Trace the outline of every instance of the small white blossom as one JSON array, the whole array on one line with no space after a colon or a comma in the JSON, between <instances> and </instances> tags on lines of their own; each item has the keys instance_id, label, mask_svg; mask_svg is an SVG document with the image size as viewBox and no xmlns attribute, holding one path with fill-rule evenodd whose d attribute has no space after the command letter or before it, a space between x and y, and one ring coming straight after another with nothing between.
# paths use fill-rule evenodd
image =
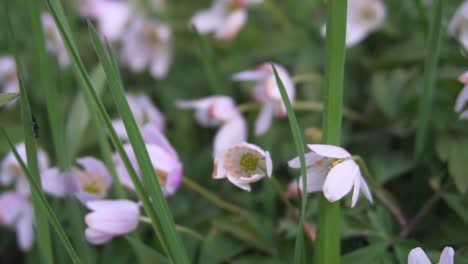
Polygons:
<instances>
[{"instance_id":1,"label":"small white blossom","mask_svg":"<svg viewBox=\"0 0 468 264\"><path fill-rule=\"evenodd\" d=\"M52 16L48 13L41 13L41 20L44 31L46 42L47 50L52 53L57 57L59 65L62 67L69 65L71 61L68 52L61 36L58 28Z\"/></svg>"},{"instance_id":2,"label":"small white blossom","mask_svg":"<svg viewBox=\"0 0 468 264\"><path fill-rule=\"evenodd\" d=\"M324 195L331 203L341 199L353 189L352 199L350 207L354 207L357 202L361 190L368 200L372 202L372 196L368 186L361 174L359 166L355 161L351 159L351 154L344 149L336 146L316 144L307 145L313 151L306 154L307 178L307 192L312 192L323 191ZM298 180L290 184L289 189L298 189L302 190L302 177ZM299 157L297 157L288 162L291 168L301 168Z\"/></svg>"},{"instance_id":3,"label":"small white blossom","mask_svg":"<svg viewBox=\"0 0 468 264\"><path fill-rule=\"evenodd\" d=\"M419 247L418 247L411 250L408 256L408 264L431 264L431 262L423 250ZM442 252L439 260L438 264L453 264L454 262L454 255L455 253L453 248L449 247L445 247Z\"/></svg>"},{"instance_id":4,"label":"small white blossom","mask_svg":"<svg viewBox=\"0 0 468 264\"><path fill-rule=\"evenodd\" d=\"M456 100L455 107L455 112L459 113L461 119L467 119L468 121L468 109L466 106L468 102L468 72L463 73L459 78L459 80L463 85L464 83L464 87L459 94Z\"/></svg>"},{"instance_id":5,"label":"small white blossom","mask_svg":"<svg viewBox=\"0 0 468 264\"><path fill-rule=\"evenodd\" d=\"M286 108L283 102L279 88L277 84L273 69L270 63L264 63L253 69L252 69L234 74L232 78L237 81L257 81L256 85L252 93L253 98L262 104L262 108L255 123L255 135L261 135L267 132L271 124L273 116L275 115L281 118L286 118L287 114ZM291 77L284 67L278 64L274 64L280 78L283 83L291 103L294 103L296 93L294 83Z\"/></svg>"},{"instance_id":6,"label":"small white blossom","mask_svg":"<svg viewBox=\"0 0 468 264\"><path fill-rule=\"evenodd\" d=\"M259 180L266 176L271 177L272 171L272 163L269 152L262 149L255 145L243 142L245 143L238 144L227 149L216 157L214 162L213 177L215 179L221 179L227 177L229 181L238 187L249 192L251 189L250 184Z\"/></svg>"},{"instance_id":7,"label":"small white blossom","mask_svg":"<svg viewBox=\"0 0 468 264\"><path fill-rule=\"evenodd\" d=\"M192 17L191 22L201 34L214 33L214 36L217 40L227 42L233 39L240 31L247 21L247 8L251 5L262 3L262 0L214 0L213 5L209 8L198 12Z\"/></svg>"},{"instance_id":8,"label":"small white blossom","mask_svg":"<svg viewBox=\"0 0 468 264\"><path fill-rule=\"evenodd\" d=\"M123 38L122 45L122 62L128 66L132 72L142 72L148 67L152 77L159 79L166 77L173 60L172 35L171 29L167 25L160 22L158 20L141 17L136 17L132 22L128 31Z\"/></svg>"},{"instance_id":9,"label":"small white blossom","mask_svg":"<svg viewBox=\"0 0 468 264\"><path fill-rule=\"evenodd\" d=\"M464 47L466 49L468 49L468 1L464 1L457 10L449 25L449 33L454 36L457 37L460 42Z\"/></svg>"},{"instance_id":10,"label":"small white blossom","mask_svg":"<svg viewBox=\"0 0 468 264\"><path fill-rule=\"evenodd\" d=\"M102 200L100 201L92 201L87 203L86 206L93 211L85 216L85 222L88 227L85 231L85 236L88 241L93 244L102 244L117 236L125 235L135 230L138 226L140 214L139 207L137 203L127 200Z\"/></svg>"}]
</instances>

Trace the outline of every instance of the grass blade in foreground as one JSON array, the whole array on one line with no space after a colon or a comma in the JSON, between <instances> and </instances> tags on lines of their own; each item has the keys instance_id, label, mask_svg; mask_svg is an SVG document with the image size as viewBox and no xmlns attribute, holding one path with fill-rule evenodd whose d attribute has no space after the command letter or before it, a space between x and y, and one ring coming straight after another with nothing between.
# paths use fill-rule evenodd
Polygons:
<instances>
[{"instance_id":1,"label":"grass blade in foreground","mask_svg":"<svg viewBox=\"0 0 468 264\"><path fill-rule=\"evenodd\" d=\"M326 58L326 68L325 107L323 115L323 143L333 145L340 145L341 137L342 110L344 74L345 54L346 26L347 10L347 0L329 0L327 3ZM319 208L319 214L317 230L317 243L315 252L315 263L320 263L335 264L340 263L340 202L330 203L321 194Z\"/></svg>"},{"instance_id":2,"label":"grass blade in foreground","mask_svg":"<svg viewBox=\"0 0 468 264\"><path fill-rule=\"evenodd\" d=\"M89 22L89 27L92 34L92 40L100 61L107 75L111 92L125 126L129 139L134 151L139 166L141 170L146 188L153 202L154 211L159 212L158 218L159 220L158 226L158 234L166 248L168 254L174 263L189 263L186 253L181 240L176 231L174 221L168 205L163 193L145 145L142 137L129 105L125 98L125 94L121 80L118 71L115 66L110 46L106 50L101 43L97 34L93 26Z\"/></svg>"},{"instance_id":3,"label":"grass blade in foreground","mask_svg":"<svg viewBox=\"0 0 468 264\"><path fill-rule=\"evenodd\" d=\"M433 9L430 27L430 31L428 37L428 47L426 51L426 54L424 70L424 79L421 99L419 108L418 125L415 143L415 155L416 161L420 159L423 152L427 134L429 119L431 112L431 104L433 100L434 86L435 82L437 62L438 62L441 43L442 20L443 0L436 0L432 7Z\"/></svg>"},{"instance_id":4,"label":"grass blade in foreground","mask_svg":"<svg viewBox=\"0 0 468 264\"><path fill-rule=\"evenodd\" d=\"M2 127L0 129L4 137L7 141L13 153L20 165L25 174L30 186L32 193L37 196L39 201L45 210L44 212L65 248L71 259L74 264L80 264L81 262L61 225L53 211L39 185L37 180L32 176L28 168L25 163L21 158L11 140L6 132Z\"/></svg>"},{"instance_id":5,"label":"grass blade in foreground","mask_svg":"<svg viewBox=\"0 0 468 264\"><path fill-rule=\"evenodd\" d=\"M18 97L18 94L16 93L1 93L0 96L0 107L6 104L11 101L17 97Z\"/></svg>"},{"instance_id":6,"label":"grass blade in foreground","mask_svg":"<svg viewBox=\"0 0 468 264\"><path fill-rule=\"evenodd\" d=\"M297 152L299 156L301 167L302 182L303 190L306 190L307 182L307 177L304 146L302 134L300 129L293 109L284 85L281 80L274 65L272 64L276 80L284 103L286 107L290 126L294 141ZM305 217L307 198L307 192L302 192L301 215L298 232L296 240L295 251L295 256L294 263L307 263L306 258L305 252L304 229Z\"/></svg>"}]
</instances>

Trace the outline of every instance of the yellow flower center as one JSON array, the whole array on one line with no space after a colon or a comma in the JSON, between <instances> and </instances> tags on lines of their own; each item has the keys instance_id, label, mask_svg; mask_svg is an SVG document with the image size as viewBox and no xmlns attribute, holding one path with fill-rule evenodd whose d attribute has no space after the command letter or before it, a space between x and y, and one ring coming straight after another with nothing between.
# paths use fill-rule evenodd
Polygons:
<instances>
[{"instance_id":1,"label":"yellow flower center","mask_svg":"<svg viewBox=\"0 0 468 264\"><path fill-rule=\"evenodd\" d=\"M93 194L99 194L101 193L101 189L97 182L93 182L95 183L92 183L85 185L83 189L84 189L85 192Z\"/></svg>"},{"instance_id":2,"label":"yellow flower center","mask_svg":"<svg viewBox=\"0 0 468 264\"><path fill-rule=\"evenodd\" d=\"M85 171L79 171L78 174L79 181L81 182L83 190L87 193L94 194L101 194L105 192L107 187L103 177L101 175L93 174L90 173Z\"/></svg>"},{"instance_id":3,"label":"yellow flower center","mask_svg":"<svg viewBox=\"0 0 468 264\"><path fill-rule=\"evenodd\" d=\"M363 8L361 12L361 15L367 20L373 20L376 16L376 15L375 11L371 8Z\"/></svg>"},{"instance_id":4,"label":"yellow flower center","mask_svg":"<svg viewBox=\"0 0 468 264\"><path fill-rule=\"evenodd\" d=\"M158 181L163 188L166 185L168 173L167 173L164 171L160 170L156 170L157 178L158 176Z\"/></svg>"},{"instance_id":5,"label":"yellow flower center","mask_svg":"<svg viewBox=\"0 0 468 264\"><path fill-rule=\"evenodd\" d=\"M256 170L258 166L259 162L259 157L253 153L244 153L240 158L239 164L241 169L245 172L251 172Z\"/></svg>"}]
</instances>

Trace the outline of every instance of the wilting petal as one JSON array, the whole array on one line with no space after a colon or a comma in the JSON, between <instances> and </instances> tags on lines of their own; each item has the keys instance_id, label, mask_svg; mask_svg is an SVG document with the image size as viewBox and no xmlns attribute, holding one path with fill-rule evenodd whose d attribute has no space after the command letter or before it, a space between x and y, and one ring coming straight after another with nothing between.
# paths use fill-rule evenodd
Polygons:
<instances>
[{"instance_id":1,"label":"wilting petal","mask_svg":"<svg viewBox=\"0 0 468 264\"><path fill-rule=\"evenodd\" d=\"M454 255L455 253L453 248L449 247L445 247L442 252L439 260L439 264L453 264L454 262Z\"/></svg>"},{"instance_id":2,"label":"wilting petal","mask_svg":"<svg viewBox=\"0 0 468 264\"><path fill-rule=\"evenodd\" d=\"M325 196L330 202L334 202L340 199L348 193L349 193L352 188L356 178L359 174L359 168L357 164L352 160L347 160L338 164L331 169L327 176L323 187L323 191Z\"/></svg>"},{"instance_id":3,"label":"wilting petal","mask_svg":"<svg viewBox=\"0 0 468 264\"><path fill-rule=\"evenodd\" d=\"M408 256L408 264L431 264L431 262L423 250L419 247L418 247L411 250Z\"/></svg>"},{"instance_id":4,"label":"wilting petal","mask_svg":"<svg viewBox=\"0 0 468 264\"><path fill-rule=\"evenodd\" d=\"M465 85L465 86L459 94L456 100L455 107L455 111L460 113L463 109L465 105L468 101L468 85Z\"/></svg>"},{"instance_id":5,"label":"wilting petal","mask_svg":"<svg viewBox=\"0 0 468 264\"><path fill-rule=\"evenodd\" d=\"M340 147L331 145L315 144L311 144L307 146L311 149L311 150L320 155L324 157L334 158L338 159L342 159L346 158L351 157L350 153L344 149Z\"/></svg>"},{"instance_id":6,"label":"wilting petal","mask_svg":"<svg viewBox=\"0 0 468 264\"><path fill-rule=\"evenodd\" d=\"M234 145L239 144L245 141L247 137L247 132L246 123L242 116L237 117L239 118L235 118L223 125L218 131L215 137L214 144L214 156L217 157L219 153L221 153L225 150Z\"/></svg>"},{"instance_id":7,"label":"wilting petal","mask_svg":"<svg viewBox=\"0 0 468 264\"><path fill-rule=\"evenodd\" d=\"M88 228L85 230L85 234L86 240L93 244L97 245L102 244L112 239L113 237L114 236L107 233L98 231L98 230L90 228Z\"/></svg>"},{"instance_id":8,"label":"wilting petal","mask_svg":"<svg viewBox=\"0 0 468 264\"><path fill-rule=\"evenodd\" d=\"M262 108L257 119L255 123L255 134L258 136L263 134L267 132L271 124L273 118L274 110L274 104L270 103L266 103Z\"/></svg>"}]
</instances>

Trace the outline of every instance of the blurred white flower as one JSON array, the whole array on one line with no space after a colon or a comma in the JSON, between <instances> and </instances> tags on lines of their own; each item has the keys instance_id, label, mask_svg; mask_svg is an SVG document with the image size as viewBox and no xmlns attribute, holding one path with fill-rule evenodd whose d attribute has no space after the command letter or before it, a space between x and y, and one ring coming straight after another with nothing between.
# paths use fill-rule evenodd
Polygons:
<instances>
[{"instance_id":1,"label":"blurred white flower","mask_svg":"<svg viewBox=\"0 0 468 264\"><path fill-rule=\"evenodd\" d=\"M161 79L166 77L173 60L172 33L170 28L166 25L154 19L149 19L142 17L138 17L133 19L129 29L123 37L122 46L122 61L134 72L142 72L147 66L149 68L151 76L157 79Z\"/></svg>"},{"instance_id":2,"label":"blurred white flower","mask_svg":"<svg viewBox=\"0 0 468 264\"><path fill-rule=\"evenodd\" d=\"M423 250L419 247L418 247L411 250L408 256L408 264L431 264L431 262ZM453 264L454 262L454 255L455 253L453 248L449 247L445 247L442 252L439 260L438 264Z\"/></svg>"},{"instance_id":3,"label":"blurred white flower","mask_svg":"<svg viewBox=\"0 0 468 264\"><path fill-rule=\"evenodd\" d=\"M43 12L41 15L41 20L44 31L46 42L47 50L52 53L57 57L59 65L62 67L69 65L71 61L67 51L66 47L60 34L60 32L53 18L49 13Z\"/></svg>"},{"instance_id":4,"label":"blurred white flower","mask_svg":"<svg viewBox=\"0 0 468 264\"><path fill-rule=\"evenodd\" d=\"M262 3L262 0L214 0L213 4L210 8L199 11L192 17L191 22L201 34L213 33L216 40L227 42L233 39L240 31L247 21L247 15L248 17L247 9L250 5Z\"/></svg>"},{"instance_id":5,"label":"blurred white flower","mask_svg":"<svg viewBox=\"0 0 468 264\"><path fill-rule=\"evenodd\" d=\"M156 129L155 130L151 124L146 126L142 130L142 134L146 144L146 149L149 155L160 184L164 194L167 196L173 195L177 190L181 183L183 178L183 166L180 161L177 153L161 132ZM133 190L135 189L132 181L119 155L115 153L114 160L120 179L123 185ZM135 154L131 145L125 143L124 148L137 173L141 174Z\"/></svg>"},{"instance_id":6,"label":"blurred white flower","mask_svg":"<svg viewBox=\"0 0 468 264\"><path fill-rule=\"evenodd\" d=\"M13 152L9 152L5 157L0 166L0 185L9 185L13 183L15 184L16 190L19 193L25 196L30 196L30 190L28 181L19 163L14 156ZM49 165L49 160L47 155L42 149L38 148L38 152L37 155L38 159L39 171L41 174ZM26 151L24 143L20 143L15 146L18 153L24 162L27 162Z\"/></svg>"},{"instance_id":7,"label":"blurred white flower","mask_svg":"<svg viewBox=\"0 0 468 264\"><path fill-rule=\"evenodd\" d=\"M255 124L255 133L257 136L266 133L270 127L272 119L274 115L283 118L287 116L287 111L282 99L280 91L278 87L271 63L263 63L256 68L234 74L232 78L237 81L257 81L256 85L252 93L254 99L263 105ZM293 82L291 77L285 68L278 64L274 64L279 76L283 83L289 98L292 104L294 103L296 94L294 82Z\"/></svg>"},{"instance_id":8,"label":"blurred white flower","mask_svg":"<svg viewBox=\"0 0 468 264\"><path fill-rule=\"evenodd\" d=\"M456 100L455 107L455 112L459 113L461 119L467 119L468 121L468 110L465 106L467 105L468 101L468 72L466 72L459 77L459 81L464 84L464 87L459 94Z\"/></svg>"},{"instance_id":9,"label":"blurred white flower","mask_svg":"<svg viewBox=\"0 0 468 264\"><path fill-rule=\"evenodd\" d=\"M245 141L247 137L247 125L245 120L237 108L233 98L226 96L211 96L200 99L189 101L178 101L176 104L178 108L185 109L195 109L195 118L200 125L207 127L221 126L215 137L214 144L214 156L223 151L227 148Z\"/></svg>"},{"instance_id":10,"label":"blurred white flower","mask_svg":"<svg viewBox=\"0 0 468 264\"><path fill-rule=\"evenodd\" d=\"M128 102L133 115L139 127L141 128L147 124L153 124L153 127L161 131L165 128L165 120L164 116L157 107L153 104L151 100L147 95L143 94L126 94L126 98ZM115 119L112 123L115 130L118 136L122 139L129 139L123 122L121 119Z\"/></svg>"},{"instance_id":11,"label":"blurred white flower","mask_svg":"<svg viewBox=\"0 0 468 264\"><path fill-rule=\"evenodd\" d=\"M307 178L307 192L312 192L323 191L324 195L331 203L341 199L353 189L352 201L349 207L354 207L357 202L361 191L362 191L369 201L373 201L370 190L361 173L359 166L355 161L351 159L351 154L344 149L340 147L330 145L312 144L307 146L313 151L306 154ZM302 177L289 184L288 191L292 192L296 189L302 190ZM288 162L291 168L301 168L299 157L297 157Z\"/></svg>"},{"instance_id":12,"label":"blurred white flower","mask_svg":"<svg viewBox=\"0 0 468 264\"><path fill-rule=\"evenodd\" d=\"M365 39L367 35L379 29L382 25L386 17L386 8L382 0L348 0L347 20L346 41L346 47L351 47L359 43ZM326 24L322 28L322 35L325 36L326 32Z\"/></svg>"},{"instance_id":13,"label":"blurred white flower","mask_svg":"<svg viewBox=\"0 0 468 264\"><path fill-rule=\"evenodd\" d=\"M102 244L117 236L125 235L135 230L138 225L140 214L139 207L137 203L127 200L103 200L99 201L91 201L86 203L86 206L93 211L85 216L85 222L88 227L85 231L85 236L88 241L93 244Z\"/></svg>"},{"instance_id":14,"label":"blurred white flower","mask_svg":"<svg viewBox=\"0 0 468 264\"><path fill-rule=\"evenodd\" d=\"M113 42L121 39L128 27L132 12L128 2L124 0L79 0L79 8L82 16L88 17L94 19L97 24L97 31L105 36L109 41Z\"/></svg>"},{"instance_id":15,"label":"blurred white flower","mask_svg":"<svg viewBox=\"0 0 468 264\"><path fill-rule=\"evenodd\" d=\"M468 49L468 1L464 1L457 10L449 25L448 29L450 34L458 38L458 39L465 49Z\"/></svg>"},{"instance_id":16,"label":"blurred white flower","mask_svg":"<svg viewBox=\"0 0 468 264\"><path fill-rule=\"evenodd\" d=\"M0 195L0 225L2 225L15 230L16 232L18 245L21 250L26 251L31 250L34 240L34 232L33 228L34 222L34 213L32 205L28 198L16 192L5 192Z\"/></svg>"},{"instance_id":17,"label":"blurred white flower","mask_svg":"<svg viewBox=\"0 0 468 264\"><path fill-rule=\"evenodd\" d=\"M19 83L17 75L16 63L14 57L10 56L1 56L0 59L0 92L5 93L15 93L19 92Z\"/></svg>"},{"instance_id":18,"label":"blurred white flower","mask_svg":"<svg viewBox=\"0 0 468 264\"><path fill-rule=\"evenodd\" d=\"M238 187L244 190L248 191L252 190L249 184L260 180L266 176L271 177L272 171L272 163L269 152L262 149L255 145L244 142L227 149L216 157L214 161L213 178L216 179L221 179L227 177L229 181Z\"/></svg>"}]
</instances>

